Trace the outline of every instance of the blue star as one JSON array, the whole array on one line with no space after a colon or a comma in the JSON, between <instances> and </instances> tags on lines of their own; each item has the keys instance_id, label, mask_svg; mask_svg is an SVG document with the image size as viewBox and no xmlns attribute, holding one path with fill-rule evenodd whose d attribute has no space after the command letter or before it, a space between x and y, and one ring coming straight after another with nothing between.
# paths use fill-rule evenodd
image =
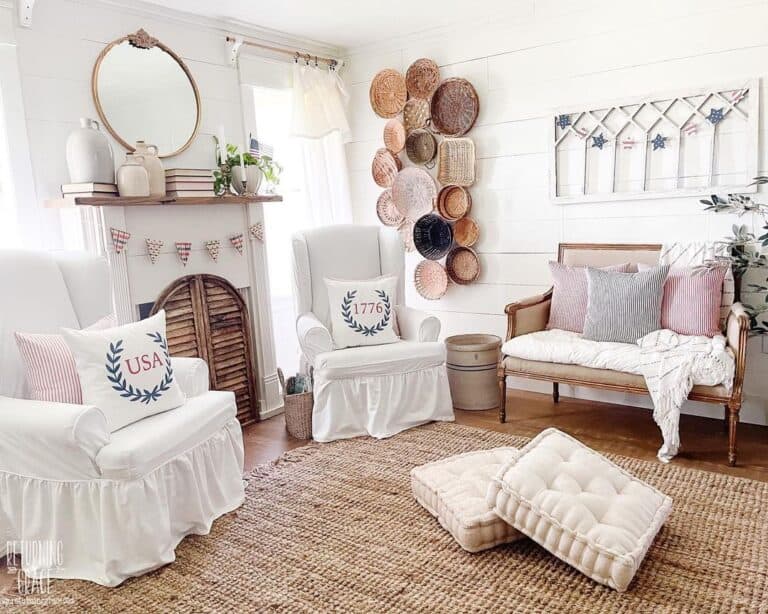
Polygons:
<instances>
[{"instance_id":1,"label":"blue star","mask_svg":"<svg viewBox=\"0 0 768 614\"><path fill-rule=\"evenodd\" d=\"M659 132L652 141L653 147L653 151L656 151L657 149L661 149L665 148L666 144L667 137L662 136Z\"/></svg>"},{"instance_id":2,"label":"blue star","mask_svg":"<svg viewBox=\"0 0 768 614\"><path fill-rule=\"evenodd\" d=\"M600 135L591 137L593 141L592 146L592 147L596 147L602 150L604 145L608 142L607 141L604 136L602 132Z\"/></svg>"},{"instance_id":3,"label":"blue star","mask_svg":"<svg viewBox=\"0 0 768 614\"><path fill-rule=\"evenodd\" d=\"M723 107L719 108L711 108L710 112L706 119L714 125L718 123L724 119L724 108Z\"/></svg>"},{"instance_id":4,"label":"blue star","mask_svg":"<svg viewBox=\"0 0 768 614\"><path fill-rule=\"evenodd\" d=\"M564 129L570 125L571 125L571 120L569 115L562 114L564 115L558 115L557 122L558 126L562 129Z\"/></svg>"}]
</instances>

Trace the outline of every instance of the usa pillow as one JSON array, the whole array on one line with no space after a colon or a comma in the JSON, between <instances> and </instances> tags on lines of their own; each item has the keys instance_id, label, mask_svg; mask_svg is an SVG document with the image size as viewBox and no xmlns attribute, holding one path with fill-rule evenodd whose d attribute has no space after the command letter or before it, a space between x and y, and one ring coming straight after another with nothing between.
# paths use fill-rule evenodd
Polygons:
<instances>
[{"instance_id":1,"label":"usa pillow","mask_svg":"<svg viewBox=\"0 0 768 614\"><path fill-rule=\"evenodd\" d=\"M29 389L29 397L33 400L73 404L82 404L81 386L74 357L61 334L45 334L16 332L15 337L18 349L26 368L26 376ZM84 330L101 330L116 326L117 322L115 316L111 314L97 321Z\"/></svg>"},{"instance_id":2,"label":"usa pillow","mask_svg":"<svg viewBox=\"0 0 768 614\"><path fill-rule=\"evenodd\" d=\"M583 332L588 303L588 284L585 266L571 266L552 261L550 261L549 266L553 281L553 292L547 329L560 329L579 333ZM632 265L627 263L605 267L601 270L620 272L630 272Z\"/></svg>"},{"instance_id":3,"label":"usa pillow","mask_svg":"<svg viewBox=\"0 0 768 614\"><path fill-rule=\"evenodd\" d=\"M395 326L395 305L397 285L397 278L392 275L368 280L348 280L324 279L328 293L331 322L331 331L335 348L340 349L350 347L387 344L399 341Z\"/></svg>"},{"instance_id":4,"label":"usa pillow","mask_svg":"<svg viewBox=\"0 0 768 614\"><path fill-rule=\"evenodd\" d=\"M83 403L96 406L104 413L112 432L151 415L175 408L183 404L185 398L174 376L167 344L165 311L161 311L156 315L141 321L100 331L82 331L63 329L63 337L74 356L81 385Z\"/></svg>"}]
</instances>

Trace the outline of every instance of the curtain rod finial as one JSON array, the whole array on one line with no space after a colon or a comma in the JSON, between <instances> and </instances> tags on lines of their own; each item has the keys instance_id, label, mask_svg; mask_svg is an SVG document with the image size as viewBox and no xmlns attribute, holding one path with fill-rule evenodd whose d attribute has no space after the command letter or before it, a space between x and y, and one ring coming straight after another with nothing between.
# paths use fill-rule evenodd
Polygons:
<instances>
[{"instance_id":1,"label":"curtain rod finial","mask_svg":"<svg viewBox=\"0 0 768 614\"><path fill-rule=\"evenodd\" d=\"M228 49L229 61L232 66L236 66L240 49L244 42L242 36L235 36L233 37L228 35L226 38Z\"/></svg>"}]
</instances>

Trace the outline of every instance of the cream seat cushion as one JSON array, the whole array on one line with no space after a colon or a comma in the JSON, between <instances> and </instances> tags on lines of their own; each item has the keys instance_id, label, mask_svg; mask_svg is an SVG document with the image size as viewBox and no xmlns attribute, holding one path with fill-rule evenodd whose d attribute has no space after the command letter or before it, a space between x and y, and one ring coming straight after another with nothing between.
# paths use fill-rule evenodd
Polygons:
<instances>
[{"instance_id":1,"label":"cream seat cushion","mask_svg":"<svg viewBox=\"0 0 768 614\"><path fill-rule=\"evenodd\" d=\"M487 502L501 518L541 545L551 553L593 579L619 591L624 591L632 580L654 538L670 513L672 499L634 477L607 459L568 435L555 429L546 429L521 450L519 456L502 467L489 486Z\"/></svg>"},{"instance_id":2,"label":"cream seat cushion","mask_svg":"<svg viewBox=\"0 0 768 614\"><path fill-rule=\"evenodd\" d=\"M443 342L424 342L400 341L384 345L348 348L320 353L315 359L314 365L315 371L322 371L325 379L340 379L369 376L392 375L402 373L411 373L429 368L444 365L446 358L446 350Z\"/></svg>"},{"instance_id":3,"label":"cream seat cushion","mask_svg":"<svg viewBox=\"0 0 768 614\"><path fill-rule=\"evenodd\" d=\"M501 467L517 455L517 449L510 447L500 447L495 449L476 451L454 456L416 467L411 472L411 484L415 499L432 514L466 551L476 552L525 537L498 517L486 502L486 491L493 477Z\"/></svg>"}]
</instances>

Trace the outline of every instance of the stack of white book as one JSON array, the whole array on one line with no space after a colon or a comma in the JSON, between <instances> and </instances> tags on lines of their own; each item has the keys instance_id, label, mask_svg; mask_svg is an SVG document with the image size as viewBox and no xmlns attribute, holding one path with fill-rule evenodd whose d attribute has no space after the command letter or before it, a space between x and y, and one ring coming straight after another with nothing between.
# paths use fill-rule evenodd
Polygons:
<instances>
[{"instance_id":1,"label":"stack of white book","mask_svg":"<svg viewBox=\"0 0 768 614\"><path fill-rule=\"evenodd\" d=\"M168 196L182 197L199 196L197 197L211 196L215 196L214 187L214 181L211 169L188 169L174 168L165 170L166 184L166 192Z\"/></svg>"},{"instance_id":2,"label":"stack of white book","mask_svg":"<svg viewBox=\"0 0 768 614\"><path fill-rule=\"evenodd\" d=\"M73 200L77 197L117 197L118 193L117 186L112 183L87 182L85 183L78 183L62 184L61 189L62 195L65 200Z\"/></svg>"}]
</instances>

